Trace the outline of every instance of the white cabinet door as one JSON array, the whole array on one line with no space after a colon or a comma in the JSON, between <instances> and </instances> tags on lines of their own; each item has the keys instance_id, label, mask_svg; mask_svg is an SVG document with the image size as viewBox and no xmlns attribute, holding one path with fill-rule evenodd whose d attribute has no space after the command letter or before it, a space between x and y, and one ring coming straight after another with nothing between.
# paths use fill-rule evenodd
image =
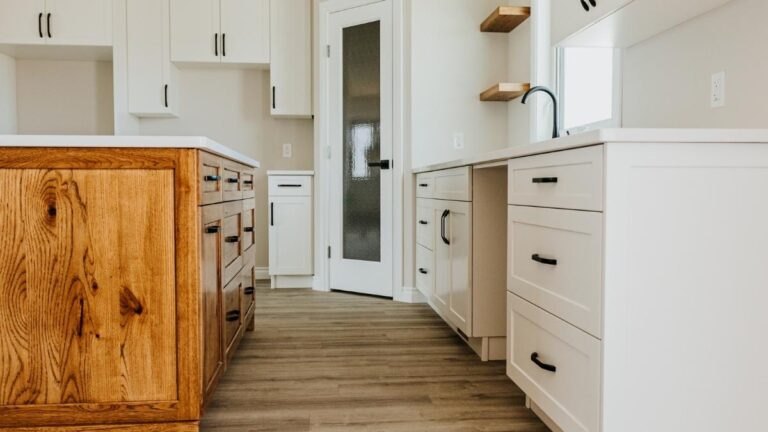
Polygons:
<instances>
[{"instance_id":1,"label":"white cabinet door","mask_svg":"<svg viewBox=\"0 0 768 432\"><path fill-rule=\"evenodd\" d=\"M569 37L588 27L601 19L634 0L552 0L551 10L552 22L552 26L551 35L553 44L559 44ZM593 1L595 6L591 5Z\"/></svg>"},{"instance_id":2,"label":"white cabinet door","mask_svg":"<svg viewBox=\"0 0 768 432\"><path fill-rule=\"evenodd\" d=\"M44 36L45 0L0 0L0 43L7 44L44 44Z\"/></svg>"},{"instance_id":3,"label":"white cabinet door","mask_svg":"<svg viewBox=\"0 0 768 432\"><path fill-rule=\"evenodd\" d=\"M221 61L225 63L246 64L260 64L267 65L270 61L270 0L220 0L221 26Z\"/></svg>"},{"instance_id":4,"label":"white cabinet door","mask_svg":"<svg viewBox=\"0 0 768 432\"><path fill-rule=\"evenodd\" d=\"M112 46L112 1L108 0L46 0L46 14L44 26L48 44L59 45L100 46Z\"/></svg>"},{"instance_id":5,"label":"white cabinet door","mask_svg":"<svg viewBox=\"0 0 768 432\"><path fill-rule=\"evenodd\" d=\"M173 116L178 106L178 93L175 66L170 63L170 0L128 0L127 5L128 96L130 113L139 116Z\"/></svg>"},{"instance_id":6,"label":"white cabinet door","mask_svg":"<svg viewBox=\"0 0 768 432\"><path fill-rule=\"evenodd\" d=\"M435 200L435 224L437 233L435 251L435 302L444 318L451 322L468 336L472 336L471 315L472 306L471 255L472 245L471 228L472 224L471 203L451 201Z\"/></svg>"},{"instance_id":7,"label":"white cabinet door","mask_svg":"<svg viewBox=\"0 0 768 432\"><path fill-rule=\"evenodd\" d=\"M271 50L270 69L272 91L271 114L277 117L307 118L312 116L312 71L311 34L312 28L311 13L312 9L310 0L272 0L270 6L270 32Z\"/></svg>"},{"instance_id":8,"label":"white cabinet door","mask_svg":"<svg viewBox=\"0 0 768 432\"><path fill-rule=\"evenodd\" d=\"M286 197L271 197L269 205L269 269L270 275L312 275L312 197L302 197L288 196Z\"/></svg>"},{"instance_id":9,"label":"white cabinet door","mask_svg":"<svg viewBox=\"0 0 768 432\"><path fill-rule=\"evenodd\" d=\"M171 59L175 62L191 62L195 63L206 62L220 62L221 35L220 30L220 7L219 0L171 0L170 6L171 22Z\"/></svg>"}]
</instances>

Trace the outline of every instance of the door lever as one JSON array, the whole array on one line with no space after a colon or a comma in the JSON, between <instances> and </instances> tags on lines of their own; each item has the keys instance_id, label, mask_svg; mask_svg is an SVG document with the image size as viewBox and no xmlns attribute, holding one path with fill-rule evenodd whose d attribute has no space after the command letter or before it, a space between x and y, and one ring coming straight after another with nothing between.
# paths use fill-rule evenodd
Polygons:
<instances>
[{"instance_id":1,"label":"door lever","mask_svg":"<svg viewBox=\"0 0 768 432\"><path fill-rule=\"evenodd\" d=\"M380 160L382 161L374 162L368 162L368 167L378 167L383 170L389 170L391 167L391 161L389 160Z\"/></svg>"}]
</instances>

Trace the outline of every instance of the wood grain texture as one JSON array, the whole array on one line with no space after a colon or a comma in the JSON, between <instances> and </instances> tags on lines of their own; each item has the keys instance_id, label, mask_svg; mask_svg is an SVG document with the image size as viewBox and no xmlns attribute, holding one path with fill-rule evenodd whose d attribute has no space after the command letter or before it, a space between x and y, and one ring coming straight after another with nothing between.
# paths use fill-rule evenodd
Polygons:
<instances>
[{"instance_id":1,"label":"wood grain texture","mask_svg":"<svg viewBox=\"0 0 768 432\"><path fill-rule=\"evenodd\" d=\"M482 32L492 32L507 33L512 31L530 17L531 7L505 6L500 6L481 24L480 28Z\"/></svg>"},{"instance_id":2,"label":"wood grain texture","mask_svg":"<svg viewBox=\"0 0 768 432\"><path fill-rule=\"evenodd\" d=\"M484 91L480 96L480 101L499 102L504 102L513 100L522 96L530 89L530 83L498 83Z\"/></svg>"},{"instance_id":3,"label":"wood grain texture","mask_svg":"<svg viewBox=\"0 0 768 432\"><path fill-rule=\"evenodd\" d=\"M524 405L526 396L506 377L504 362L483 363L427 305L409 305L368 297L336 293L320 293L308 290L270 290L261 285L257 291L255 332L246 334L201 423L201 430L206 432L311 431L375 431L410 432L495 431L546 432L546 428Z\"/></svg>"},{"instance_id":4,"label":"wood grain texture","mask_svg":"<svg viewBox=\"0 0 768 432\"><path fill-rule=\"evenodd\" d=\"M198 422L189 422L187 423L170 423L148 424L121 425L95 426L81 426L57 427L55 432L197 432L199 428ZM2 432L52 432L52 428L32 427L25 427L21 428L5 429Z\"/></svg>"},{"instance_id":5,"label":"wood grain texture","mask_svg":"<svg viewBox=\"0 0 768 432\"><path fill-rule=\"evenodd\" d=\"M137 149L119 148L21 148L4 147L0 149L0 168L29 169L45 168L50 169L173 169L177 167L179 152L192 152L192 150L162 149L153 149L143 148Z\"/></svg>"}]
</instances>

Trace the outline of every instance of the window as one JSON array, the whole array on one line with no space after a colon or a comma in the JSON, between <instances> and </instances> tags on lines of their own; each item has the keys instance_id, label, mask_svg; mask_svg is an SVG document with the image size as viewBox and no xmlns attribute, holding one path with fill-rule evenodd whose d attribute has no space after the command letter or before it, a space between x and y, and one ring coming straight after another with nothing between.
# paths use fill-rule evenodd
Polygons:
<instances>
[{"instance_id":1,"label":"window","mask_svg":"<svg viewBox=\"0 0 768 432\"><path fill-rule=\"evenodd\" d=\"M579 132L592 129L608 127L620 127L621 123L621 51L613 48L574 47L558 48L558 91L561 102L561 116L565 130L571 132Z\"/></svg>"}]
</instances>

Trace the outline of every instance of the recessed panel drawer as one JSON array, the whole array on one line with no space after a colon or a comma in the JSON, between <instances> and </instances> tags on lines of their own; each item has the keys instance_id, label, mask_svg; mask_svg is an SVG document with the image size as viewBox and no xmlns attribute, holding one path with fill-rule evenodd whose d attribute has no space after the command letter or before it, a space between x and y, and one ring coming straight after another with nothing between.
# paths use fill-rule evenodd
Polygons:
<instances>
[{"instance_id":1,"label":"recessed panel drawer","mask_svg":"<svg viewBox=\"0 0 768 432\"><path fill-rule=\"evenodd\" d=\"M256 220L255 209L255 201L251 199L243 200L242 227L242 231L241 235L242 241L242 249L245 250L251 247L255 242L255 224Z\"/></svg>"},{"instance_id":2,"label":"recessed panel drawer","mask_svg":"<svg viewBox=\"0 0 768 432\"><path fill-rule=\"evenodd\" d=\"M199 164L199 185L200 195L199 197L200 205L204 205L218 203L223 200L222 177L223 174L222 159L204 152L198 152Z\"/></svg>"},{"instance_id":3,"label":"recessed panel drawer","mask_svg":"<svg viewBox=\"0 0 768 432\"><path fill-rule=\"evenodd\" d=\"M228 201L239 200L243 198L241 186L241 173L239 168L225 162L222 173L223 177L222 184L224 201Z\"/></svg>"},{"instance_id":4,"label":"recessed panel drawer","mask_svg":"<svg viewBox=\"0 0 768 432\"><path fill-rule=\"evenodd\" d=\"M422 246L433 251L435 237L434 216L433 201L429 199L417 199L416 221L417 243Z\"/></svg>"},{"instance_id":5,"label":"recessed panel drawer","mask_svg":"<svg viewBox=\"0 0 768 432\"><path fill-rule=\"evenodd\" d=\"M567 431L598 432L600 427L601 349L600 341L511 293L507 293L508 334L507 374L561 429Z\"/></svg>"},{"instance_id":6,"label":"recessed panel drawer","mask_svg":"<svg viewBox=\"0 0 768 432\"><path fill-rule=\"evenodd\" d=\"M255 178L254 171L246 169L241 174L241 183L242 195L244 199L251 198L255 198L255 185L254 187Z\"/></svg>"},{"instance_id":7,"label":"recessed panel drawer","mask_svg":"<svg viewBox=\"0 0 768 432\"><path fill-rule=\"evenodd\" d=\"M269 196L312 196L312 176L270 176L268 180Z\"/></svg>"},{"instance_id":8,"label":"recessed panel drawer","mask_svg":"<svg viewBox=\"0 0 768 432\"><path fill-rule=\"evenodd\" d=\"M472 201L472 168L467 166L447 170L437 171L433 173L434 177L434 190L433 194L434 198L439 199L457 201Z\"/></svg>"},{"instance_id":9,"label":"recessed panel drawer","mask_svg":"<svg viewBox=\"0 0 768 432\"><path fill-rule=\"evenodd\" d=\"M229 351L232 343L240 328L243 318L242 313L241 296L243 284L241 278L235 278L223 288L224 310L224 316L225 322L224 327L225 339L225 345Z\"/></svg>"},{"instance_id":10,"label":"recessed panel drawer","mask_svg":"<svg viewBox=\"0 0 768 432\"><path fill-rule=\"evenodd\" d=\"M234 278L243 266L242 251L242 239L241 235L243 223L242 219L243 217L242 202L238 201L224 204L224 215L222 221L222 283L225 284Z\"/></svg>"},{"instance_id":11,"label":"recessed panel drawer","mask_svg":"<svg viewBox=\"0 0 768 432\"><path fill-rule=\"evenodd\" d=\"M603 213L514 206L508 206L508 290L598 338L602 336L601 328L602 316L602 239Z\"/></svg>"},{"instance_id":12,"label":"recessed panel drawer","mask_svg":"<svg viewBox=\"0 0 768 432\"><path fill-rule=\"evenodd\" d=\"M518 205L596 211L603 211L603 146L593 146L585 148L533 156L510 160L508 175L509 182L508 193L508 204Z\"/></svg>"},{"instance_id":13,"label":"recessed panel drawer","mask_svg":"<svg viewBox=\"0 0 768 432\"><path fill-rule=\"evenodd\" d=\"M427 173L421 173L416 175L416 194L417 198L434 198L434 173L429 172Z\"/></svg>"},{"instance_id":14,"label":"recessed panel drawer","mask_svg":"<svg viewBox=\"0 0 768 432\"><path fill-rule=\"evenodd\" d=\"M431 299L434 288L434 268L435 264L433 251L430 250L420 245L417 245L416 256L416 285L419 290L427 299Z\"/></svg>"},{"instance_id":15,"label":"recessed panel drawer","mask_svg":"<svg viewBox=\"0 0 768 432\"><path fill-rule=\"evenodd\" d=\"M255 248L252 248L244 252L244 266L239 275L242 285L241 317L243 321L254 304L255 302Z\"/></svg>"}]
</instances>

